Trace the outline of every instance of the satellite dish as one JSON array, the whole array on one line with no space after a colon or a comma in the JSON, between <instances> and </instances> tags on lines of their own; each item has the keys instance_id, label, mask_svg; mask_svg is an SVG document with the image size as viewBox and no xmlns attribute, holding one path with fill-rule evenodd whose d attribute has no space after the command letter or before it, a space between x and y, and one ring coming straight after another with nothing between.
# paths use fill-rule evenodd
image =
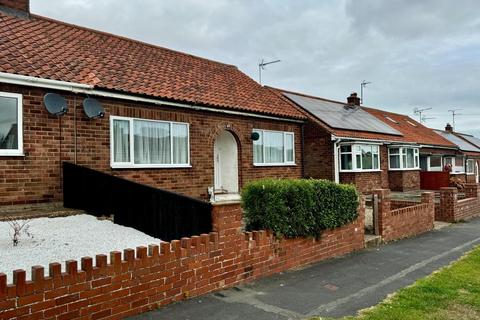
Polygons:
<instances>
[{"instance_id":1,"label":"satellite dish","mask_svg":"<svg viewBox=\"0 0 480 320\"><path fill-rule=\"evenodd\" d=\"M68 108L66 99L58 94L54 93L48 93L44 95L44 103L46 108L49 113L56 116L60 116L64 114L68 111Z\"/></svg>"},{"instance_id":2,"label":"satellite dish","mask_svg":"<svg viewBox=\"0 0 480 320\"><path fill-rule=\"evenodd\" d=\"M105 114L104 110L101 104L98 100L91 98L85 98L83 102L84 111L88 118L92 119L97 118L103 118Z\"/></svg>"}]
</instances>

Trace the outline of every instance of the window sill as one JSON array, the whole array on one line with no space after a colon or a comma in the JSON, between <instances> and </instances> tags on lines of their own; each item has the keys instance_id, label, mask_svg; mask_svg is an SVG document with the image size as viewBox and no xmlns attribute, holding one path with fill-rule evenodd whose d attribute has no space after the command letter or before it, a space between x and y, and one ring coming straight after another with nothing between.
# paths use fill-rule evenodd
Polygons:
<instances>
[{"instance_id":1,"label":"window sill","mask_svg":"<svg viewBox=\"0 0 480 320\"><path fill-rule=\"evenodd\" d=\"M111 168L114 169L173 169L188 168L192 168L191 164L185 165L147 165L149 164L141 165L132 165L124 164L126 165L120 164L111 164Z\"/></svg>"},{"instance_id":2,"label":"window sill","mask_svg":"<svg viewBox=\"0 0 480 320\"><path fill-rule=\"evenodd\" d=\"M463 175L466 173L464 172L450 172L451 175Z\"/></svg>"},{"instance_id":3,"label":"window sill","mask_svg":"<svg viewBox=\"0 0 480 320\"><path fill-rule=\"evenodd\" d=\"M370 170L341 170L338 172L343 173L369 173L382 172L382 170L380 169L374 169Z\"/></svg>"},{"instance_id":4,"label":"window sill","mask_svg":"<svg viewBox=\"0 0 480 320\"><path fill-rule=\"evenodd\" d=\"M466 173L466 175L475 175L475 173Z\"/></svg>"},{"instance_id":5,"label":"window sill","mask_svg":"<svg viewBox=\"0 0 480 320\"><path fill-rule=\"evenodd\" d=\"M265 164L254 164L256 163L252 164L256 167L269 167L284 166L282 167L289 166L296 166L296 164L294 163L281 163Z\"/></svg>"},{"instance_id":6,"label":"window sill","mask_svg":"<svg viewBox=\"0 0 480 320\"><path fill-rule=\"evenodd\" d=\"M2 151L0 151L0 157L24 157L26 156L25 153L21 152L22 151L16 152L6 153Z\"/></svg>"},{"instance_id":7,"label":"window sill","mask_svg":"<svg viewBox=\"0 0 480 320\"><path fill-rule=\"evenodd\" d=\"M419 171L422 169L418 168L404 168L406 169L401 168L399 169L389 169L389 171Z\"/></svg>"}]
</instances>

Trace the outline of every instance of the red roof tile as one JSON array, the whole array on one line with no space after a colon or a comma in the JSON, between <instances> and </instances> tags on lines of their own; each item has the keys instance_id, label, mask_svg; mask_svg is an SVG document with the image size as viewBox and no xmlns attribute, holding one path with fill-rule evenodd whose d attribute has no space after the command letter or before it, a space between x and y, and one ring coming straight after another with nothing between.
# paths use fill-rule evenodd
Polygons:
<instances>
[{"instance_id":1,"label":"red roof tile","mask_svg":"<svg viewBox=\"0 0 480 320\"><path fill-rule=\"evenodd\" d=\"M208 106L216 108L251 112L290 118L305 118L300 112L241 72L236 66L225 64L118 36L65 23L34 15L29 19L23 19L0 13L0 72L92 85L99 89L106 89L158 98Z\"/></svg>"},{"instance_id":2,"label":"red roof tile","mask_svg":"<svg viewBox=\"0 0 480 320\"><path fill-rule=\"evenodd\" d=\"M419 144L448 147L456 148L456 145L441 136L431 129L423 125L406 115L394 113L372 108L363 107L363 109L402 133L407 140L413 141ZM397 123L394 123L385 117L389 117Z\"/></svg>"}]
</instances>

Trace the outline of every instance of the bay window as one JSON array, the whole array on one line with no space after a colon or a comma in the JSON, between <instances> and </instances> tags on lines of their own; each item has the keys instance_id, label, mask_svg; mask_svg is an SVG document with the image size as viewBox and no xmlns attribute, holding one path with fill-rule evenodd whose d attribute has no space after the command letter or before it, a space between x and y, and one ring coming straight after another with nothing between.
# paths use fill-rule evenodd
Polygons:
<instances>
[{"instance_id":1,"label":"bay window","mask_svg":"<svg viewBox=\"0 0 480 320\"><path fill-rule=\"evenodd\" d=\"M379 147L378 145L356 144L350 145L340 145L340 167L341 171L375 171L379 170L380 166Z\"/></svg>"},{"instance_id":2,"label":"bay window","mask_svg":"<svg viewBox=\"0 0 480 320\"><path fill-rule=\"evenodd\" d=\"M254 132L258 133L259 139L253 141L253 161L254 165L279 165L294 164L295 160L294 153L294 133L290 132L272 131L255 129Z\"/></svg>"},{"instance_id":3,"label":"bay window","mask_svg":"<svg viewBox=\"0 0 480 320\"><path fill-rule=\"evenodd\" d=\"M470 175L476 174L475 173L475 160L473 159L468 159L466 163L466 173Z\"/></svg>"},{"instance_id":4,"label":"bay window","mask_svg":"<svg viewBox=\"0 0 480 320\"><path fill-rule=\"evenodd\" d=\"M170 122L153 120L139 119L111 116L111 164L113 168L136 168L189 167L189 125L186 123Z\"/></svg>"},{"instance_id":5,"label":"bay window","mask_svg":"<svg viewBox=\"0 0 480 320\"><path fill-rule=\"evenodd\" d=\"M19 156L23 155L22 116L22 95L4 92L0 92L0 156Z\"/></svg>"},{"instance_id":6,"label":"bay window","mask_svg":"<svg viewBox=\"0 0 480 320\"><path fill-rule=\"evenodd\" d=\"M392 147L388 149L389 155L389 170L405 170L412 169L414 170L419 169L419 149L410 147Z\"/></svg>"}]
</instances>

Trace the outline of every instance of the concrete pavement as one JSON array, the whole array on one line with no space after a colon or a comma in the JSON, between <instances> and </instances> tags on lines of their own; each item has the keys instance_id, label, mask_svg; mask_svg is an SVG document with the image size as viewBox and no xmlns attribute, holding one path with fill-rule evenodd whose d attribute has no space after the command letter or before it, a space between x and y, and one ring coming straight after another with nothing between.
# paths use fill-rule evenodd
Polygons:
<instances>
[{"instance_id":1,"label":"concrete pavement","mask_svg":"<svg viewBox=\"0 0 480 320\"><path fill-rule=\"evenodd\" d=\"M376 248L368 249L339 258L318 263L300 270L286 272L234 288L180 302L152 312L136 316L130 319L139 319L200 320L204 319L215 320L252 319L266 320L275 319L303 319L315 315L337 317L356 314L358 310L378 304L389 294L408 285L457 259L475 246L480 244L480 218L466 223L457 224L416 237L396 242Z\"/></svg>"}]
</instances>

